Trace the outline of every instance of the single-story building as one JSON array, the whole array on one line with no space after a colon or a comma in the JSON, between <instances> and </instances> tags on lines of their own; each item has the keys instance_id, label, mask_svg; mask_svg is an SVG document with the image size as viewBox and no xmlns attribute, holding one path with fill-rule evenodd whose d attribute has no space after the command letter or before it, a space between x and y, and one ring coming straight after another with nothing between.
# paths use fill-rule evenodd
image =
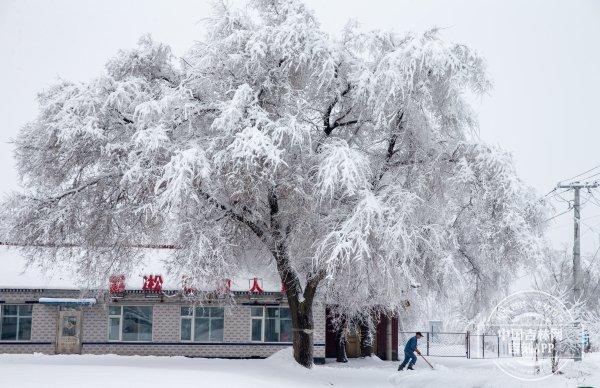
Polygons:
<instances>
[{"instance_id":1,"label":"single-story building","mask_svg":"<svg viewBox=\"0 0 600 388\"><path fill-rule=\"evenodd\" d=\"M0 353L91 354L152 355L230 358L263 358L292 345L292 323L285 296L272 280L263 283L261 278L238 279L228 283L230 298L215 297L197 306L184 290L162 288L164 276L152 274L126 279L116 276L106 290L84 292L69 286L69 276L59 277L58 284L22 271L23 267L7 260L4 264L5 270L0 275ZM318 301L314 308L314 362L325 362L326 348L335 350L334 337L325 330L334 331L326 315L326 306ZM386 359L386 332L377 333L375 353ZM394 343L393 358L397 359L397 324L393 324ZM348 336L349 348L353 349L351 342L356 342L356 336ZM381 320L377 330L385 330L389 327ZM359 355L353 351L348 356Z\"/></svg>"}]
</instances>

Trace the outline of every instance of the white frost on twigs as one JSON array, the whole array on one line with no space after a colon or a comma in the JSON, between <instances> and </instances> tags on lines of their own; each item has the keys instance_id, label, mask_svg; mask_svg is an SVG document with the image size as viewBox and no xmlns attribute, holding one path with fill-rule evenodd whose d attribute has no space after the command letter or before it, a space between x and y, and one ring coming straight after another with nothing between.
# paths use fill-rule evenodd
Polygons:
<instances>
[{"instance_id":1,"label":"white frost on twigs","mask_svg":"<svg viewBox=\"0 0 600 388\"><path fill-rule=\"evenodd\" d=\"M509 154L481 143L472 135L477 121L464 95L486 93L490 87L483 59L466 46L443 40L436 29L420 35L365 30L351 23L336 40L324 32L314 14L299 0L251 1L246 8L235 8L219 2L207 22L207 33L178 63L168 47L144 36L137 47L120 53L108 62L105 73L85 84L61 82L40 94L40 116L22 129L16 140L16 160L25 195L14 194L3 206L7 239L30 245L22 248L32 262L67 263L104 287L109 275L132 268L143 253L132 246L149 243L178 246L169 259L170 268L193 283L218 284L244 266L256 263L277 268L296 306L311 304L315 292L348 316L401 309L408 299L427 296L472 314L468 308L491 302L524 259L533 264L541 257L543 205L517 177ZM258 252L253 260L248 259L247 251ZM65 241L75 248L59 248Z\"/></svg>"}]
</instances>

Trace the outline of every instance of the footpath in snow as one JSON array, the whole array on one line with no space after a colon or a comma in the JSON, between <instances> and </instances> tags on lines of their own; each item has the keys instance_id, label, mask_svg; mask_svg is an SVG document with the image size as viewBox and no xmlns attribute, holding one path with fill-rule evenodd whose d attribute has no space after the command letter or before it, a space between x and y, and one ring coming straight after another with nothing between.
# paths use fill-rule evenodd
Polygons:
<instances>
[{"instance_id":1,"label":"footpath in snow","mask_svg":"<svg viewBox=\"0 0 600 388\"><path fill-rule=\"evenodd\" d=\"M510 377L497 368L492 360L473 360L454 358L430 358L436 369L432 370L420 359L414 371L396 372L398 363L382 361L375 357L371 359L355 359L346 364L331 363L308 370L295 364L291 355L291 349L285 349L265 360L235 360L174 357L95 355L0 355L0 388L22 388L43 387L78 388L193 387L262 388L281 387L331 387L366 388L389 387L504 388L514 387L537 388L548 388L590 386L600 388L600 354L592 354L576 367L568 364L564 375L550 377L538 382L524 382Z\"/></svg>"}]
</instances>

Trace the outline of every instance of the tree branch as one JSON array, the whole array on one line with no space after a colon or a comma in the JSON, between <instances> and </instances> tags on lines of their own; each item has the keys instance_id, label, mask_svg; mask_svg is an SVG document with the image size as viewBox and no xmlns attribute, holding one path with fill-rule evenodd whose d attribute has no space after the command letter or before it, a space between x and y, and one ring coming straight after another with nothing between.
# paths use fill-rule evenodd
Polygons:
<instances>
[{"instance_id":1,"label":"tree branch","mask_svg":"<svg viewBox=\"0 0 600 388\"><path fill-rule=\"evenodd\" d=\"M307 282L303 295L304 299L307 303L311 304L313 300L317 290L319 284L325 276L325 271L321 270L316 274L317 275L310 278Z\"/></svg>"},{"instance_id":2,"label":"tree branch","mask_svg":"<svg viewBox=\"0 0 600 388\"><path fill-rule=\"evenodd\" d=\"M112 174L108 174L98 177L80 185L79 186L65 191L55 196L50 197L46 198L40 198L28 197L37 201L48 202L52 202L59 201L65 197L71 195L76 194L81 191L88 187L92 186L99 183L103 179L115 177L118 177L122 174Z\"/></svg>"},{"instance_id":3,"label":"tree branch","mask_svg":"<svg viewBox=\"0 0 600 388\"><path fill-rule=\"evenodd\" d=\"M338 127L344 125L349 125L353 124L357 122L356 120L345 122L347 123L339 123L339 120L343 118L338 119L331 125L331 115L333 110L340 99L340 97L343 97L352 89L349 83L346 88L340 93L339 98L337 95L332 102L327 108L324 115L323 119L324 129L324 133L326 137L330 135L333 130ZM347 116L349 112L347 112L343 117Z\"/></svg>"},{"instance_id":4,"label":"tree branch","mask_svg":"<svg viewBox=\"0 0 600 388\"><path fill-rule=\"evenodd\" d=\"M217 208L225 212L225 214L245 225L259 238L264 239L264 232L265 226L262 227L257 224L256 223L237 213L228 207L224 205L218 201L209 194L199 189L199 193L212 205Z\"/></svg>"},{"instance_id":5,"label":"tree branch","mask_svg":"<svg viewBox=\"0 0 600 388\"><path fill-rule=\"evenodd\" d=\"M391 166L390 162L397 150L395 148L398 136L398 134L402 129L404 112L401 112L397 120L397 130L393 130L388 141L388 146L386 150L386 154L382 168L382 169L377 179L372 182L373 186L377 183L381 181L384 175L389 169Z\"/></svg>"},{"instance_id":6,"label":"tree branch","mask_svg":"<svg viewBox=\"0 0 600 388\"><path fill-rule=\"evenodd\" d=\"M429 160L420 159L418 160L408 160L400 161L390 164L390 166L398 167L399 166L409 166L427 163ZM451 163L456 163L460 160L455 158L450 157L445 159L440 159L441 161Z\"/></svg>"}]
</instances>

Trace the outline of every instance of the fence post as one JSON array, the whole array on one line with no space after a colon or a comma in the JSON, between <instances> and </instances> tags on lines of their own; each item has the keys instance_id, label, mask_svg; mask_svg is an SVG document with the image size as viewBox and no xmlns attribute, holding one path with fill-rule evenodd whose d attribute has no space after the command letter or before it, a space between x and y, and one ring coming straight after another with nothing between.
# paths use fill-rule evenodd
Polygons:
<instances>
[{"instance_id":1,"label":"fence post","mask_svg":"<svg viewBox=\"0 0 600 388\"><path fill-rule=\"evenodd\" d=\"M521 334L519 341L520 350L519 351L519 357L522 357L522 336Z\"/></svg>"},{"instance_id":2,"label":"fence post","mask_svg":"<svg viewBox=\"0 0 600 388\"><path fill-rule=\"evenodd\" d=\"M500 358L500 337L498 334L497 339L497 350L498 358Z\"/></svg>"},{"instance_id":3,"label":"fence post","mask_svg":"<svg viewBox=\"0 0 600 388\"><path fill-rule=\"evenodd\" d=\"M430 345L429 340L430 342L430 337L429 332L426 332L426 355L429 356L429 349Z\"/></svg>"},{"instance_id":4,"label":"fence post","mask_svg":"<svg viewBox=\"0 0 600 388\"><path fill-rule=\"evenodd\" d=\"M482 358L485 358L485 334L482 334Z\"/></svg>"},{"instance_id":5,"label":"fence post","mask_svg":"<svg viewBox=\"0 0 600 388\"><path fill-rule=\"evenodd\" d=\"M466 334L466 356L469 360L470 356L470 346L469 331L467 331Z\"/></svg>"},{"instance_id":6,"label":"fence post","mask_svg":"<svg viewBox=\"0 0 600 388\"><path fill-rule=\"evenodd\" d=\"M514 342L513 344L512 334L510 334L511 354L512 357L514 357Z\"/></svg>"}]
</instances>

